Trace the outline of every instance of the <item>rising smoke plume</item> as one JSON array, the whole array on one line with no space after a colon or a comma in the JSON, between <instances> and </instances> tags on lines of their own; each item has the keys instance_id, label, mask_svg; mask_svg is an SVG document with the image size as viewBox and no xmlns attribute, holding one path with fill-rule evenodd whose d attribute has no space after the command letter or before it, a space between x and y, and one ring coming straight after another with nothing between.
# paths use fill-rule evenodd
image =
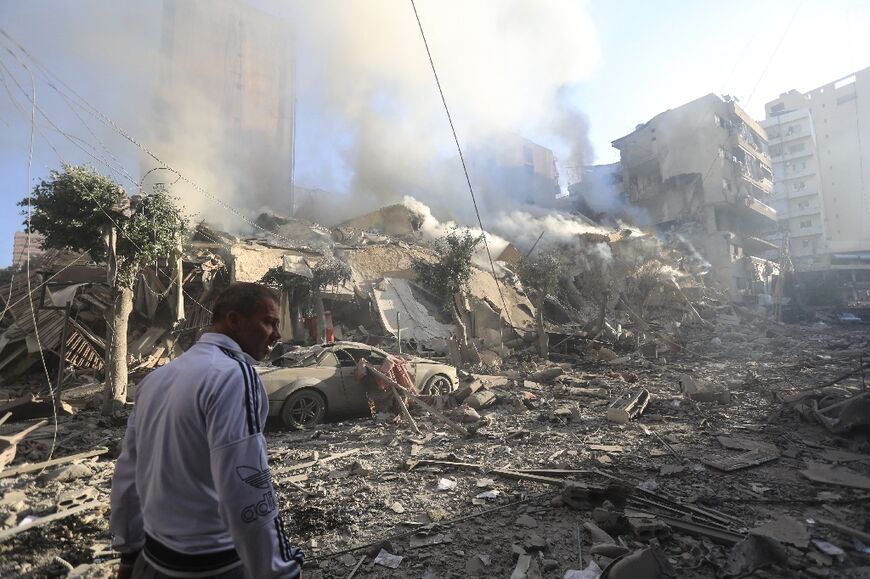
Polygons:
<instances>
[{"instance_id":1,"label":"rising smoke plume","mask_svg":"<svg viewBox=\"0 0 870 579\"><path fill-rule=\"evenodd\" d=\"M296 183L336 192L309 205L309 217L330 224L412 195L428 204L440 218L474 223L471 200L410 2L392 0L348 1L153 0L138 2L36 0L2 7L4 27L52 69L164 160L217 197L251 217L266 208L281 214L289 213L290 154L294 131L276 126L295 116ZM467 151L495 135L519 134L552 147L566 170L591 162L586 120L565 95L589 74L598 59L598 45L585 2L574 0L480 0L475 2L418 0L417 7L463 149ZM102 158L111 152L135 179L158 164L85 114L101 144L93 143ZM521 200L506 197L484 217L486 228L523 241L540 233L524 216ZM182 182L171 187L189 210L223 228L239 231L248 227L237 215ZM70 132L93 141L63 101L42 85L43 105ZM105 171L95 160L61 139L57 144L69 160L90 161ZM573 221L552 215L552 231L572 231ZM46 150L43 165L57 166Z\"/></svg>"}]
</instances>

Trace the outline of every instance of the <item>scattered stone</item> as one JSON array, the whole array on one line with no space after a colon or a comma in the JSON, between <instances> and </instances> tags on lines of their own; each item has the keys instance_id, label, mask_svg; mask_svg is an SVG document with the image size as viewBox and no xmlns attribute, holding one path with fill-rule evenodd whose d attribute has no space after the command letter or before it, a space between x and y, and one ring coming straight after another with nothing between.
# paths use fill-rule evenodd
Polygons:
<instances>
[{"instance_id":1,"label":"scattered stone","mask_svg":"<svg viewBox=\"0 0 870 579\"><path fill-rule=\"evenodd\" d=\"M525 549L528 551L538 551L545 550L548 545L546 540L540 535L536 533L532 533L527 539L524 544Z\"/></svg>"},{"instance_id":2,"label":"scattered stone","mask_svg":"<svg viewBox=\"0 0 870 579\"><path fill-rule=\"evenodd\" d=\"M755 528L750 531L751 534L765 536L785 544L792 545L801 549L805 549L809 546L810 536L805 525L800 521L788 516L782 516L761 526Z\"/></svg>"},{"instance_id":3,"label":"scattered stone","mask_svg":"<svg viewBox=\"0 0 870 579\"><path fill-rule=\"evenodd\" d=\"M392 554L383 549L382 548L374 560L374 564L379 565L393 569L397 569L403 560L402 556Z\"/></svg>"},{"instance_id":4,"label":"scattered stone","mask_svg":"<svg viewBox=\"0 0 870 579\"><path fill-rule=\"evenodd\" d=\"M494 405L497 399L496 395L493 391L486 389L482 389L470 395L465 401L468 406L476 410L480 410L488 407Z\"/></svg>"},{"instance_id":5,"label":"scattered stone","mask_svg":"<svg viewBox=\"0 0 870 579\"><path fill-rule=\"evenodd\" d=\"M14 512L23 511L26 507L26 501L27 497L26 493L19 491L9 491L3 495L2 499L0 499L0 506Z\"/></svg>"},{"instance_id":6,"label":"scattered stone","mask_svg":"<svg viewBox=\"0 0 870 579\"><path fill-rule=\"evenodd\" d=\"M841 557L845 555L845 552L839 547L829 542L823 540L817 539L813 539L812 542L821 552L827 555L834 557Z\"/></svg>"},{"instance_id":7,"label":"scattered stone","mask_svg":"<svg viewBox=\"0 0 870 579\"><path fill-rule=\"evenodd\" d=\"M391 504L390 507L391 510L396 513L401 514L405 512L405 508L402 505L402 504L397 501Z\"/></svg>"},{"instance_id":8,"label":"scattered stone","mask_svg":"<svg viewBox=\"0 0 870 579\"><path fill-rule=\"evenodd\" d=\"M489 565L489 557L484 558L480 554L474 555L468 559L465 566L466 574L473 577L485 576L488 573L487 568Z\"/></svg>"},{"instance_id":9,"label":"scattered stone","mask_svg":"<svg viewBox=\"0 0 870 579\"><path fill-rule=\"evenodd\" d=\"M87 464L77 464L67 465L57 469L47 472L41 476L42 480L49 481L68 482L74 480L93 476L94 472Z\"/></svg>"},{"instance_id":10,"label":"scattered stone","mask_svg":"<svg viewBox=\"0 0 870 579\"><path fill-rule=\"evenodd\" d=\"M339 562L346 566L351 568L356 566L357 560L353 555L349 554L344 554L338 558Z\"/></svg>"},{"instance_id":11,"label":"scattered stone","mask_svg":"<svg viewBox=\"0 0 870 579\"><path fill-rule=\"evenodd\" d=\"M457 481L445 478L440 478L437 484L437 490L442 491L455 489L457 485Z\"/></svg>"},{"instance_id":12,"label":"scattered stone","mask_svg":"<svg viewBox=\"0 0 870 579\"><path fill-rule=\"evenodd\" d=\"M533 518L527 514L524 514L519 516L516 520L516 524L522 527L529 528L538 528L538 522Z\"/></svg>"}]
</instances>

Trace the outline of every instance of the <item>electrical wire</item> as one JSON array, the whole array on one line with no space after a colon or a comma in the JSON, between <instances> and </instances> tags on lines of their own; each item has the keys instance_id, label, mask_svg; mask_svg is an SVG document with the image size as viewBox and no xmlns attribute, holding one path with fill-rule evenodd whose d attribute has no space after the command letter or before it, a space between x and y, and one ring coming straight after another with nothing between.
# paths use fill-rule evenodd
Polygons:
<instances>
[{"instance_id":1,"label":"electrical wire","mask_svg":"<svg viewBox=\"0 0 870 579\"><path fill-rule=\"evenodd\" d=\"M32 234L31 222L32 208L29 189L32 177L32 165L36 125L36 87L35 80L31 74L32 99L31 118L31 127L28 152L27 186L28 190L27 201L27 233L26 246L27 250L26 271L26 280L30 310L33 327L42 365L49 388L49 394L52 400L53 433L51 446L46 460L51 460L56 447L58 428L57 406L60 401L52 384L44 354L39 334L38 322L31 289L30 260L30 238ZM40 475L47 467L43 467L39 472Z\"/></svg>"},{"instance_id":2,"label":"electrical wire","mask_svg":"<svg viewBox=\"0 0 870 579\"><path fill-rule=\"evenodd\" d=\"M55 74L42 65L17 41L2 28L0 28L0 34L9 40L26 56L46 74L55 79L81 101L81 108L109 128L115 131L149 157L191 187L254 228L262 232L275 237L293 246L294 242L277 231L267 229L245 216L243 212L210 192L177 169L167 163L151 150L90 103ZM61 92L59 88L49 80L46 80L46 84L57 92ZM30 70L26 63L20 62L23 67Z\"/></svg>"},{"instance_id":3,"label":"electrical wire","mask_svg":"<svg viewBox=\"0 0 870 579\"><path fill-rule=\"evenodd\" d=\"M792 26L798 13L803 5L804 0L801 0L797 5L787 25L779 39L770 57L766 63L759 77L746 100L747 107L749 106L757 89L775 57Z\"/></svg>"},{"instance_id":4,"label":"electrical wire","mask_svg":"<svg viewBox=\"0 0 870 579\"><path fill-rule=\"evenodd\" d=\"M501 284L496 274L494 263L487 239L473 188L465 161L445 95L440 82L434 62L416 6L415 0L410 0L434 77L437 88L444 108L461 163L473 205L478 224L481 230L484 246L487 254L491 269L508 321L512 327L514 326L509 309L502 291Z\"/></svg>"}]
</instances>

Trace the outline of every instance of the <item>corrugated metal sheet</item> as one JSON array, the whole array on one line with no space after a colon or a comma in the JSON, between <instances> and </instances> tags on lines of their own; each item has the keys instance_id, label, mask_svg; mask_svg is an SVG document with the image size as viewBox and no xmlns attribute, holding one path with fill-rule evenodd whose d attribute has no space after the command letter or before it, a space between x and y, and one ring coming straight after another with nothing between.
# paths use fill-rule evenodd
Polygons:
<instances>
[{"instance_id":1,"label":"corrugated metal sheet","mask_svg":"<svg viewBox=\"0 0 870 579\"><path fill-rule=\"evenodd\" d=\"M10 283L0 287L0 298L4 303L4 308L8 305L8 312L14 318L16 325L27 334L28 352L39 352L39 344L45 349L57 351L60 342L64 313L57 310L39 310L39 302L42 290L40 286L42 277L38 274L32 273L30 277L30 299L28 299L28 291L27 276L19 275L12 281L10 294ZM38 320L38 344L37 341L37 332L34 332L34 320Z\"/></svg>"}]
</instances>

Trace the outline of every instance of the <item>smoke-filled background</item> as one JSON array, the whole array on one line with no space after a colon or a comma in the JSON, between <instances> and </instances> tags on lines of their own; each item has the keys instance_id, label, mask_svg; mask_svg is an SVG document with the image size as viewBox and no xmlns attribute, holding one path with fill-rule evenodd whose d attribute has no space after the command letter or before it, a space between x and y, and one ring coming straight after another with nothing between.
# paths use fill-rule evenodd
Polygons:
<instances>
[{"instance_id":1,"label":"smoke-filled background","mask_svg":"<svg viewBox=\"0 0 870 579\"><path fill-rule=\"evenodd\" d=\"M250 231L248 220L264 209L286 215L291 211L290 183L327 192L298 203L303 216L330 224L411 196L429 206L437 219L476 223L469 192L411 3L397 0L295 2L216 0L175 0L120 3L103 0L60 1L38 0L2 5L2 26L12 38L1 37L4 87L2 150L28 145L34 86L37 106L33 175L42 175L62 162L89 162L130 190L166 185L193 216L232 231ZM590 73L598 58L598 43L585 3L574 0L480 0L475 2L418 0L417 7L463 150L468 154L472 184L480 188L479 199L485 227L510 238L537 236L541 231L528 232L530 212L554 232L569 233L581 226L548 210L528 206L529 197L509 190L486 191L487 169L473 163L492 143L523 136L552 149L557 156L562 189L591 158L586 117L570 101L570 91ZM144 146L141 150L99 120L89 106L103 112ZM165 163L201 187L197 188L163 170L142 176ZM40 69L22 50L46 66Z\"/></svg>"}]
</instances>

